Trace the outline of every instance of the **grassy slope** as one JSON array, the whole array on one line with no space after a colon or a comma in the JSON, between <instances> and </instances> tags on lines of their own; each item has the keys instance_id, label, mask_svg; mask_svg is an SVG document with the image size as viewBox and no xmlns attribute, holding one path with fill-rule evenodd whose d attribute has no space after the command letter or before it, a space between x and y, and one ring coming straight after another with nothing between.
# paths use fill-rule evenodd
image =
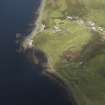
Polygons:
<instances>
[{"instance_id":1,"label":"grassy slope","mask_svg":"<svg viewBox=\"0 0 105 105\"><path fill-rule=\"evenodd\" d=\"M75 97L80 105L105 105L105 83L104 85L105 79L105 64L104 66L105 58L105 48L104 41L102 41L101 34L95 32L88 29L86 25L82 24L84 25L77 24L77 21L73 20L69 20L65 18L68 16L74 16L82 19L96 22L96 24L105 28L105 20L104 22L105 14L105 1L103 0L46 0L46 5L43 14L42 24L46 25L45 26L45 29L37 34L34 39L35 48L36 46L46 53L55 70L56 70L56 74L62 78L66 83L72 87ZM63 53L66 51L70 51L75 53L74 56L75 56L79 54L81 55L76 60L72 58L69 61L65 58ZM59 27L58 31L54 26Z\"/></svg>"}]
</instances>

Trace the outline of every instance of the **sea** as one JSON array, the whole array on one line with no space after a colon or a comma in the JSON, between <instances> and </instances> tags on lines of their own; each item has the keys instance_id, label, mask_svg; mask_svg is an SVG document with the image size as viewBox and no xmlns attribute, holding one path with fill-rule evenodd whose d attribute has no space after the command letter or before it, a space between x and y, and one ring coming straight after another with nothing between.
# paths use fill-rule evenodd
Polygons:
<instances>
[{"instance_id":1,"label":"sea","mask_svg":"<svg viewBox=\"0 0 105 105\"><path fill-rule=\"evenodd\" d=\"M37 15L35 14L39 7L41 2L41 0L0 0L0 105L73 105L72 100L68 99L67 91L62 87L55 81L52 80L46 76L41 74L41 67L37 65L32 66L22 54L16 52L17 47L19 47L16 43L16 33L20 33L25 36L29 35L32 31L35 26L34 26L33 22L37 19Z\"/></svg>"}]
</instances>

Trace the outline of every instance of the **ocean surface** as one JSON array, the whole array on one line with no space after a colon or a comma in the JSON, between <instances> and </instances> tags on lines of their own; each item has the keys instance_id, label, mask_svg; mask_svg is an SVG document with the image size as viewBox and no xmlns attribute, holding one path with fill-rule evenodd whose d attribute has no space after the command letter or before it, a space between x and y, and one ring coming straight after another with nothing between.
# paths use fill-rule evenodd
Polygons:
<instances>
[{"instance_id":1,"label":"ocean surface","mask_svg":"<svg viewBox=\"0 0 105 105\"><path fill-rule=\"evenodd\" d=\"M47 76L41 75L40 71L41 69L40 67L36 65L33 68L32 65L20 54L16 53L16 48L17 46L15 42L16 40L16 33L22 33L22 35L28 35L32 30L32 26L28 25L34 21L35 19L35 12L40 4L41 0L0 0L0 105L73 105L71 104L70 104L67 98L67 94L65 90L58 85L59 84L55 82L50 80Z\"/></svg>"}]
</instances>

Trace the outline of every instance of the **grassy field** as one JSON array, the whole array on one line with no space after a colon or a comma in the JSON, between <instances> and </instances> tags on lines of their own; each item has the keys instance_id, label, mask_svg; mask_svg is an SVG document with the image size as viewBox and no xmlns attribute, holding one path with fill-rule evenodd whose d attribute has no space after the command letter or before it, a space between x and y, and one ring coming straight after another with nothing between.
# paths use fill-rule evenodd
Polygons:
<instances>
[{"instance_id":1,"label":"grassy field","mask_svg":"<svg viewBox=\"0 0 105 105\"><path fill-rule=\"evenodd\" d=\"M48 57L50 63L53 67L57 76L59 76L72 90L74 94L74 96L77 101L79 105L105 105L105 52L105 42L104 38L105 32L104 30L105 26L105 20L104 22L105 14L105 0L46 0L46 5L42 15L41 25L39 31L35 37L34 40L34 46L42 50ZM98 32L95 28L97 26L102 28L102 32ZM86 24L90 22L91 27Z\"/></svg>"}]
</instances>

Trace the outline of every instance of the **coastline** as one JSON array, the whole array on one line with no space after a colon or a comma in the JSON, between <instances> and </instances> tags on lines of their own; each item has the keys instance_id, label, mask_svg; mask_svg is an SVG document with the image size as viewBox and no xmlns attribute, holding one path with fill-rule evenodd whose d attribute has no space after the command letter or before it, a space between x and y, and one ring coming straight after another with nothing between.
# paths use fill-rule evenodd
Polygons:
<instances>
[{"instance_id":1,"label":"coastline","mask_svg":"<svg viewBox=\"0 0 105 105\"><path fill-rule=\"evenodd\" d=\"M22 42L20 46L20 48L21 46L24 52L22 53L26 52L27 49L33 49L34 48L33 43L30 47L29 43L30 45L30 41L31 43L33 39L36 35L39 30L41 22L41 20L43 17L42 16L45 5L46 0L42 0L40 5L37 11L38 12L38 16L35 22L34 21L35 27L31 33L29 35L25 36L25 37ZM72 102L73 105L77 105L77 101L75 99L73 93L71 88L70 90L70 86L69 88L66 83L59 77L61 76L56 75L56 74L55 70L52 70L52 66L50 69L46 68L47 69L42 71L44 72L41 72L41 74L46 76L62 88L63 88L66 96L67 93L67 99L71 102ZM51 66L51 64L48 59L47 68L48 66L49 68L49 63Z\"/></svg>"},{"instance_id":2,"label":"coastline","mask_svg":"<svg viewBox=\"0 0 105 105\"><path fill-rule=\"evenodd\" d=\"M58 85L59 85L59 87L63 88L64 91L67 96L65 97L69 100L70 104L71 105L80 105L77 99L76 101L76 98L78 97L74 96L74 95L73 91L71 90L73 90L71 86L69 84L69 86L65 83L66 82L62 80L61 76L56 74L52 72L46 71L47 72L42 73L50 79L50 80L54 82Z\"/></svg>"}]
</instances>

